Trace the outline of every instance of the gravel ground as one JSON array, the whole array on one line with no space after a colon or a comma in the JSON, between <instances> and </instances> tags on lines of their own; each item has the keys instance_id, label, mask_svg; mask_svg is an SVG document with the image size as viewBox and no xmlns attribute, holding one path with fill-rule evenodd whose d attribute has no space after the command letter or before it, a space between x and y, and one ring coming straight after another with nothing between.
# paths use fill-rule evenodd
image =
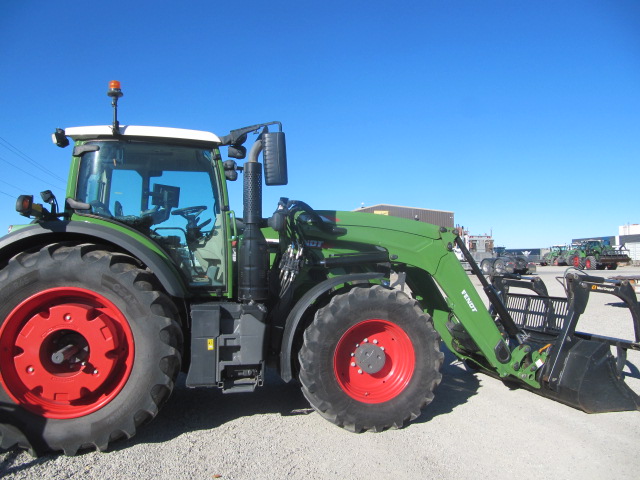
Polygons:
<instances>
[{"instance_id":1,"label":"gravel ground","mask_svg":"<svg viewBox=\"0 0 640 480\"><path fill-rule=\"evenodd\" d=\"M266 386L251 394L224 395L215 389L186 389L182 379L169 402L152 423L142 428L133 439L115 443L107 453L92 452L73 457L50 455L35 459L23 451L15 450L0 454L0 477L8 479L196 479L266 479L283 477L313 479L342 478L370 480L374 478L429 479L464 479L478 476L497 479L510 479L515 475L550 478L637 479L637 450L640 443L640 413L630 412L590 415L521 389L510 389L500 381L482 374L471 374L448 352L443 369L444 378L434 401L417 420L404 429L379 433L351 434L329 423L311 410L296 385L283 384L274 374L269 377ZM631 317L613 296L594 294L579 329L632 339ZM563 296L562 287L554 280L566 267L539 267L539 273L553 295ZM640 393L640 352L630 352L626 382ZM640 268L623 267L614 274L640 275ZM606 276L613 276L614 272L594 272Z\"/></svg>"}]
</instances>

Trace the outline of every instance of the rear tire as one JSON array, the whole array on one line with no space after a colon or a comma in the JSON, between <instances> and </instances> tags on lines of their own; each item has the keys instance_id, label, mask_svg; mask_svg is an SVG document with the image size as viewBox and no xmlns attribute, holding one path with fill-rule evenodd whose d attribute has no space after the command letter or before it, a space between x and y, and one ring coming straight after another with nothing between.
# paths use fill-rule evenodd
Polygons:
<instances>
[{"instance_id":1,"label":"rear tire","mask_svg":"<svg viewBox=\"0 0 640 480\"><path fill-rule=\"evenodd\" d=\"M38 250L17 254L0 272L0 412L3 418L10 416L12 425L26 436L35 452L62 451L69 456L84 448L106 449L112 440L134 436L138 426L154 417L169 397L180 369L182 342L182 332L176 320L177 310L169 298L155 288L155 279L149 271L140 268L131 256L107 251L96 245L51 244ZM22 443L4 437L2 444Z\"/></svg>"},{"instance_id":2,"label":"rear tire","mask_svg":"<svg viewBox=\"0 0 640 480\"><path fill-rule=\"evenodd\" d=\"M493 272L491 272L495 275L501 275L507 273L507 268L504 259L500 258L496 258L493 263Z\"/></svg>"},{"instance_id":3,"label":"rear tire","mask_svg":"<svg viewBox=\"0 0 640 480\"><path fill-rule=\"evenodd\" d=\"M422 408L433 400L433 391L441 380L440 367L444 358L439 348L439 337L432 325L430 317L421 310L416 302L401 291L374 286L369 288L357 287L346 293L334 296L329 304L318 311L313 322L304 333L304 343L299 353L301 390L312 407L328 420L353 432L369 430L380 431L390 428L401 428L405 423L419 416Z\"/></svg>"},{"instance_id":4,"label":"rear tire","mask_svg":"<svg viewBox=\"0 0 640 480\"><path fill-rule=\"evenodd\" d=\"M585 269L588 270L594 270L596 269L597 263L595 257L591 256L587 256L585 260Z\"/></svg>"},{"instance_id":5,"label":"rear tire","mask_svg":"<svg viewBox=\"0 0 640 480\"><path fill-rule=\"evenodd\" d=\"M494 267L493 262L494 264L494 259L486 258L481 261L480 268L484 275L487 276L491 276L493 273Z\"/></svg>"}]
</instances>

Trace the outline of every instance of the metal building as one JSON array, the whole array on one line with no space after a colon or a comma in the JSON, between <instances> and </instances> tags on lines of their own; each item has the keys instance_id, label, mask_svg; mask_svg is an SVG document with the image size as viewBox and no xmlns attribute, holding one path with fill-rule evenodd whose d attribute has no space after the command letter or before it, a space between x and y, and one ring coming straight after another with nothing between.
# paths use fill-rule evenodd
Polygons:
<instances>
[{"instance_id":1,"label":"metal building","mask_svg":"<svg viewBox=\"0 0 640 480\"><path fill-rule=\"evenodd\" d=\"M618 243L626 245L624 246L629 250L629 255L633 261L635 265L640 265L640 234L635 234L633 235L620 235L619 238Z\"/></svg>"},{"instance_id":2,"label":"metal building","mask_svg":"<svg viewBox=\"0 0 640 480\"><path fill-rule=\"evenodd\" d=\"M372 206L360 208L354 211L394 216L402 218L411 219L448 228L454 228L454 212L428 209L399 206L384 204L380 204Z\"/></svg>"}]
</instances>

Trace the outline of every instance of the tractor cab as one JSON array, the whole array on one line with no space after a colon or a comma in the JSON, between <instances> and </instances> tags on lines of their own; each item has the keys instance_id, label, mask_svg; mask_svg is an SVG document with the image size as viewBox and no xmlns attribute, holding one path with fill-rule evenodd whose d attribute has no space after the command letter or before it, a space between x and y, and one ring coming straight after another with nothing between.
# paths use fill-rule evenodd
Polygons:
<instances>
[{"instance_id":1,"label":"tractor cab","mask_svg":"<svg viewBox=\"0 0 640 480\"><path fill-rule=\"evenodd\" d=\"M161 246L171 257L190 286L224 287L227 268L227 246L224 233L225 219L221 209L222 202L221 182L214 158L219 139L212 133L163 128L127 126L121 127L119 135L113 135L109 126L68 128L65 134L75 141L73 156L77 166L77 181L68 193L67 210L75 214L96 216L123 224L144 234Z\"/></svg>"},{"instance_id":2,"label":"tractor cab","mask_svg":"<svg viewBox=\"0 0 640 480\"><path fill-rule=\"evenodd\" d=\"M42 193L44 201L51 205L51 212L41 205L33 204L33 196L20 196L15 208L22 214L48 220L62 215L73 220L104 220L133 229L154 241L180 270L189 289L202 287L219 295L230 292L231 252L231 220L233 213L229 210L225 182L236 180L238 170L244 170L244 197L243 240L240 247L246 250L240 274L246 288L240 287L241 299L254 300L266 292L266 253L262 247L265 242L260 230L262 223L262 164L258 163L258 154L263 153L265 185L283 185L287 184L286 149L281 122L269 122L233 130L222 138L210 132L161 127L121 126L117 117L117 100L123 96L119 82L111 81L107 95L112 99L113 125L57 129L52 136L53 143L63 148L69 145L69 138L74 142L71 180L66 193L65 211L59 214L56 200L49 191ZM243 168L238 167L234 159L223 162L218 147L227 145L230 158L244 159L247 153L244 143L251 132L259 133ZM279 125L279 132L269 132L270 125Z\"/></svg>"}]
</instances>

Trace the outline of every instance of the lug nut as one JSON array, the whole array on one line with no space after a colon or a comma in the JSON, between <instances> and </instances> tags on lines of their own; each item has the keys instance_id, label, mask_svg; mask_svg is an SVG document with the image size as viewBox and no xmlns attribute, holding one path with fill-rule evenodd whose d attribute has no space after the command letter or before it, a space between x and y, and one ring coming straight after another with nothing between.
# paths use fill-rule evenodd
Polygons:
<instances>
[{"instance_id":1,"label":"lug nut","mask_svg":"<svg viewBox=\"0 0 640 480\"><path fill-rule=\"evenodd\" d=\"M30 366L27 368L27 372L29 373L33 373L34 371L34 367Z\"/></svg>"},{"instance_id":2,"label":"lug nut","mask_svg":"<svg viewBox=\"0 0 640 480\"><path fill-rule=\"evenodd\" d=\"M355 362L351 362L351 366L354 367L356 366L356 363Z\"/></svg>"},{"instance_id":3,"label":"lug nut","mask_svg":"<svg viewBox=\"0 0 640 480\"><path fill-rule=\"evenodd\" d=\"M366 343L368 343L369 339L368 341L368 338L365 338L363 342Z\"/></svg>"},{"instance_id":4,"label":"lug nut","mask_svg":"<svg viewBox=\"0 0 640 480\"><path fill-rule=\"evenodd\" d=\"M358 374L362 374L363 373L362 369L358 369Z\"/></svg>"},{"instance_id":5,"label":"lug nut","mask_svg":"<svg viewBox=\"0 0 640 480\"><path fill-rule=\"evenodd\" d=\"M378 344L378 340L376 339L374 339L373 342L374 344Z\"/></svg>"}]
</instances>

